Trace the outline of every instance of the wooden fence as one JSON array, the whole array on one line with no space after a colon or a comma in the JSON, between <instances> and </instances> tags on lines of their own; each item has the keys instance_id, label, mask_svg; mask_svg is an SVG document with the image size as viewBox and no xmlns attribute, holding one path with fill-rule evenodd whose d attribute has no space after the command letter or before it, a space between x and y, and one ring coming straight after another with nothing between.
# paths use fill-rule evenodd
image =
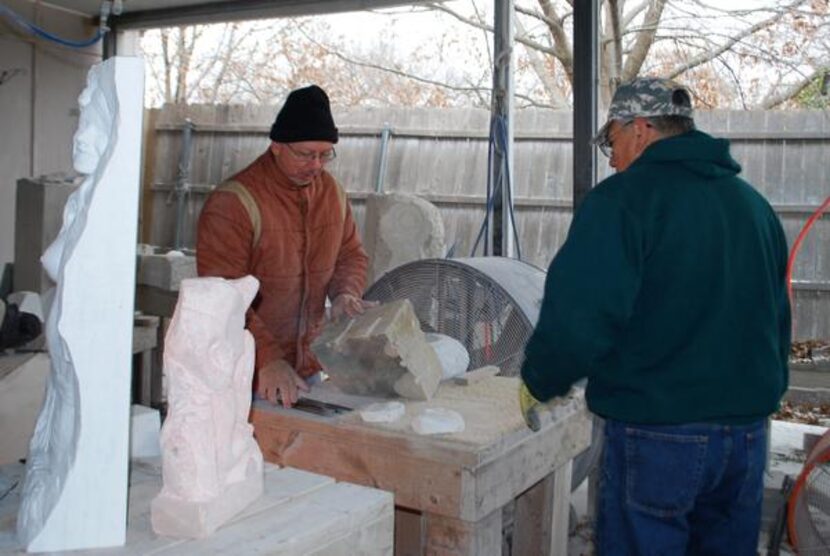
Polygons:
<instances>
[{"instance_id":1,"label":"wooden fence","mask_svg":"<svg viewBox=\"0 0 830 556\"><path fill-rule=\"evenodd\" d=\"M448 246L456 256L468 256L484 216L489 116L485 111L469 109L371 109L335 113L341 135L336 158L329 169L348 191L360 226L366 196L374 191L415 193L437 205L443 214ZM141 230L143 241L170 248L176 239L177 201L176 185L185 119L192 121L191 160L179 244L193 247L197 217L207 192L223 179L245 166L268 146L267 134L278 106L169 106L146 113L145 173ZM783 112L712 111L697 114L699 128L731 140L733 156L744 166L743 176L768 198L780 216L791 244L809 216L830 193L830 115L823 112ZM565 238L572 214L572 133L570 112L528 110L517 113L515 121L514 177L515 208L522 259L545 268ZM830 216L817 223L799 253L795 270L797 338L830 338ZM383 158L382 151L384 127L390 132ZM611 170L602 162L601 175Z\"/></svg>"}]
</instances>

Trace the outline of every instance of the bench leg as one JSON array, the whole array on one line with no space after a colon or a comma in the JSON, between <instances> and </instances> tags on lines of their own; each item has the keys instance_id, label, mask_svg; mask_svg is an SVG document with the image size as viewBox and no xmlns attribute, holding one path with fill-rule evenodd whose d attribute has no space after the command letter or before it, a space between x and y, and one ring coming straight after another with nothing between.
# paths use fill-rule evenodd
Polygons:
<instances>
[{"instance_id":1,"label":"bench leg","mask_svg":"<svg viewBox=\"0 0 830 556\"><path fill-rule=\"evenodd\" d=\"M514 554L534 554L552 556L567 554L570 507L570 495L572 468L572 462L568 461L535 485L517 497L513 541L512 545Z\"/></svg>"}]
</instances>

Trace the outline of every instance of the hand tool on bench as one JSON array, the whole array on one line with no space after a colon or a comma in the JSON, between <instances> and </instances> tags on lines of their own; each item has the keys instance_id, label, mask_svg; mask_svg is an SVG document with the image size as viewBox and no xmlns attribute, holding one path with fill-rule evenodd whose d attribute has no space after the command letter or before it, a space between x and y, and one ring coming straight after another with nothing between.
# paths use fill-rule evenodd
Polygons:
<instances>
[{"instance_id":1,"label":"hand tool on bench","mask_svg":"<svg viewBox=\"0 0 830 556\"><path fill-rule=\"evenodd\" d=\"M331 417L347 413L352 411L352 409L344 406L303 397L300 397L292 407L293 408L302 411L326 417Z\"/></svg>"}]
</instances>

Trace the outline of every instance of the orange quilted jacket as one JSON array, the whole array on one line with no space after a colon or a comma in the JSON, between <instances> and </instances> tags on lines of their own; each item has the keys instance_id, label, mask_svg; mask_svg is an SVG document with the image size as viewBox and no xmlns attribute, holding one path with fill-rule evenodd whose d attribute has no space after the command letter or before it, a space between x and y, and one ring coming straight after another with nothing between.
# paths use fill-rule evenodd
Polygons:
<instances>
[{"instance_id":1,"label":"orange quilted jacket","mask_svg":"<svg viewBox=\"0 0 830 556\"><path fill-rule=\"evenodd\" d=\"M343 292L361 297L365 286L368 258L362 246L351 210L333 177L327 172L307 186L296 186L279 170L270 151L266 151L256 161L232 178L244 185L256 202L261 218L260 237L254 242L254 228L249 215L237 194L225 191L213 191L204 205L198 222L197 265L199 275L236 278L251 274L261 282L259 292L248 313L248 328L256 338L256 369L283 357L304 377L314 374L322 367L308 348L323 324L325 297L332 299Z\"/></svg>"}]
</instances>

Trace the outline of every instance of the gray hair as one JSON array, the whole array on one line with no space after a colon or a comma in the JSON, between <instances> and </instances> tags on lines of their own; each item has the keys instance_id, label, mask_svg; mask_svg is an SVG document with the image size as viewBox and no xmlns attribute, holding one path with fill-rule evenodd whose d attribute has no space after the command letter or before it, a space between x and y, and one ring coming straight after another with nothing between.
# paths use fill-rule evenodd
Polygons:
<instances>
[{"instance_id":1,"label":"gray hair","mask_svg":"<svg viewBox=\"0 0 830 556\"><path fill-rule=\"evenodd\" d=\"M650 117L646 118L650 125L663 137L669 137L686 133L696 129L696 125L693 118L682 116L658 116L656 117Z\"/></svg>"}]
</instances>

